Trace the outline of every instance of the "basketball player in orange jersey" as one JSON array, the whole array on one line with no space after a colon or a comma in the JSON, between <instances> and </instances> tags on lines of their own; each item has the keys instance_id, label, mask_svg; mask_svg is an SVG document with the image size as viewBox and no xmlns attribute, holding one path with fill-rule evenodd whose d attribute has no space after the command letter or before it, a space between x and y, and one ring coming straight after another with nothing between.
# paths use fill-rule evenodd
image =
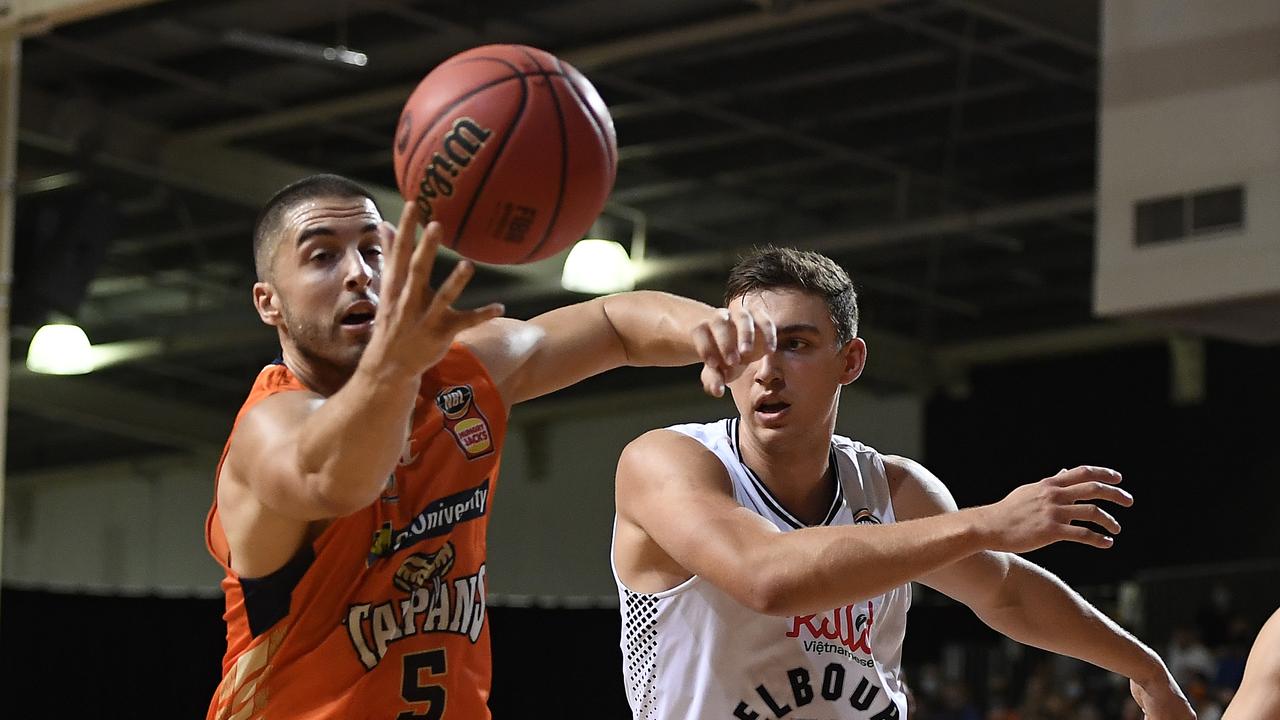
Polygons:
<instances>
[{"instance_id":1,"label":"basketball player in orange jersey","mask_svg":"<svg viewBox=\"0 0 1280 720\"><path fill-rule=\"evenodd\" d=\"M1256 638L1248 657L1242 682L1223 715L1221 720L1247 720L1280 718L1280 610L1277 610L1264 625Z\"/></svg>"},{"instance_id":2,"label":"basketball player in orange jersey","mask_svg":"<svg viewBox=\"0 0 1280 720\"><path fill-rule=\"evenodd\" d=\"M613 560L622 614L622 646L628 698L636 718L758 720L785 716L880 720L906 717L907 705L900 667L911 581L919 581L968 605L992 628L1018 641L1088 661L1130 678L1132 692L1150 719L1185 720L1195 716L1160 658L1045 570L1016 555L1062 540L1106 548L1121 527L1096 501L1132 504L1114 470L1082 466L1018 488L994 505L958 510L946 486L920 464L833 434L840 389L860 376L869 351L857 334L857 295L846 272L822 254L769 248L743 260L730 274L726 303L733 312L767 313L776 325L776 348L751 361L729 386L739 417L708 424L687 424L650 432L629 444L618 462ZM999 462L989 449L975 447L973 467L979 471ZM1090 520L1107 534L1071 523Z\"/></svg>"},{"instance_id":3,"label":"basketball player in orange jersey","mask_svg":"<svg viewBox=\"0 0 1280 720\"><path fill-rule=\"evenodd\" d=\"M436 291L428 284L442 229L433 222L415 249L416 209L407 204L397 232L384 223L367 191L338 176L316 176L287 187L268 202L256 227L254 304L262 321L278 331L283 357L260 373L240 411L218 467L216 493L206 528L207 547L224 568L228 647L209 719L485 718L490 679L486 594L485 535L510 406L622 365L682 365L704 359L703 381L713 390L726 380L718 371L728 363L758 356L771 336L768 321L737 313L731 318L701 303L660 293L628 293L564 307L525 322L501 318L498 304L467 311L452 307L474 270L461 261Z\"/></svg>"}]
</instances>

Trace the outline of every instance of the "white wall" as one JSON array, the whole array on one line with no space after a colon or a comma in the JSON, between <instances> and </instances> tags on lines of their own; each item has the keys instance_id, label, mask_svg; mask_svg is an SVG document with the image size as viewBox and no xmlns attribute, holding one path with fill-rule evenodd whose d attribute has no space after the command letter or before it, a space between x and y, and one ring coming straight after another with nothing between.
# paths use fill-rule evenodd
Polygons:
<instances>
[{"instance_id":1,"label":"white wall","mask_svg":"<svg viewBox=\"0 0 1280 720\"><path fill-rule=\"evenodd\" d=\"M3 576L5 584L75 591L138 593L217 594L220 571L203 546L203 525L212 494L211 476L217 458L177 456L156 460L121 463L9 476L5 506Z\"/></svg>"},{"instance_id":2,"label":"white wall","mask_svg":"<svg viewBox=\"0 0 1280 720\"><path fill-rule=\"evenodd\" d=\"M730 401L705 398L696 387L674 392L632 393L611 403L562 401L516 408L497 488L490 531L490 588L498 602L546 601L595 603L615 595L607 559L613 510L612 477L618 453L628 441L649 429L679 422L709 420L733 413ZM3 578L7 585L76 591L217 595L220 571L203 546L203 527L212 492L213 457L178 456L11 476L5 506ZM919 457L922 444L922 402L910 396L846 392L842 400L839 430L882 450Z\"/></svg>"},{"instance_id":3,"label":"white wall","mask_svg":"<svg viewBox=\"0 0 1280 720\"><path fill-rule=\"evenodd\" d=\"M1095 309L1103 315L1204 308L1232 301L1267 299L1280 312L1280 2L1273 0L1105 0L1102 6L1102 80L1099 122L1099 159ZM1246 200L1244 228L1210 233L1186 241L1134 246L1134 202L1236 185L1243 186ZM1257 332L1265 339L1274 336L1265 327Z\"/></svg>"}]
</instances>

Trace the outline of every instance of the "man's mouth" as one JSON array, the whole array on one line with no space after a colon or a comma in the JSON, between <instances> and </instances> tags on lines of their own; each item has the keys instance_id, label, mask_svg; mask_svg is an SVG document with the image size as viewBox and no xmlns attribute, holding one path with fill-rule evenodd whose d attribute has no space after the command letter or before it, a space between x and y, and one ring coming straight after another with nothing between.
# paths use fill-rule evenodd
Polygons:
<instances>
[{"instance_id":1,"label":"man's mouth","mask_svg":"<svg viewBox=\"0 0 1280 720\"><path fill-rule=\"evenodd\" d=\"M351 304L340 318L340 324L347 327L356 328L368 325L374 320L376 312L376 305L366 300L362 300Z\"/></svg>"},{"instance_id":2,"label":"man's mouth","mask_svg":"<svg viewBox=\"0 0 1280 720\"><path fill-rule=\"evenodd\" d=\"M774 414L783 412L790 407L790 403L775 399L773 400L758 402L755 407L755 411L764 414Z\"/></svg>"},{"instance_id":3,"label":"man's mouth","mask_svg":"<svg viewBox=\"0 0 1280 720\"><path fill-rule=\"evenodd\" d=\"M340 324L351 326L362 325L371 321L374 319L374 313L370 312L353 312L343 317Z\"/></svg>"}]
</instances>

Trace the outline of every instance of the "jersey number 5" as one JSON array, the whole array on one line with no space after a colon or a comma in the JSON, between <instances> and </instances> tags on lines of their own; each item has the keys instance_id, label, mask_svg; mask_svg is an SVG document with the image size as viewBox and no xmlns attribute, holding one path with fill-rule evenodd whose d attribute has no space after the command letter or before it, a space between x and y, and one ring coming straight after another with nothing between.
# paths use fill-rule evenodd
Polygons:
<instances>
[{"instance_id":1,"label":"jersey number 5","mask_svg":"<svg viewBox=\"0 0 1280 720\"><path fill-rule=\"evenodd\" d=\"M437 649L403 656L402 697L406 703L429 703L425 713L419 714L407 710L398 714L396 720L438 720L443 716L446 700L446 693L443 686L436 684L424 684L424 674L428 678L433 675L443 675L446 671L446 655L444 649Z\"/></svg>"}]
</instances>

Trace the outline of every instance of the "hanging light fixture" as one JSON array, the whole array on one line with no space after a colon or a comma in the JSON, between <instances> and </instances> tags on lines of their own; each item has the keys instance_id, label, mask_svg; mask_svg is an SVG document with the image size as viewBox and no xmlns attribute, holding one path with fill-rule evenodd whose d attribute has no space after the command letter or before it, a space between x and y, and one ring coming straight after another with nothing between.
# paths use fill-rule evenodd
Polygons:
<instances>
[{"instance_id":1,"label":"hanging light fixture","mask_svg":"<svg viewBox=\"0 0 1280 720\"><path fill-rule=\"evenodd\" d=\"M79 326L72 324L48 324L41 327L34 335L28 350L26 365L29 370L36 373L59 375L85 374L94 370L92 349L86 334Z\"/></svg>"}]
</instances>

